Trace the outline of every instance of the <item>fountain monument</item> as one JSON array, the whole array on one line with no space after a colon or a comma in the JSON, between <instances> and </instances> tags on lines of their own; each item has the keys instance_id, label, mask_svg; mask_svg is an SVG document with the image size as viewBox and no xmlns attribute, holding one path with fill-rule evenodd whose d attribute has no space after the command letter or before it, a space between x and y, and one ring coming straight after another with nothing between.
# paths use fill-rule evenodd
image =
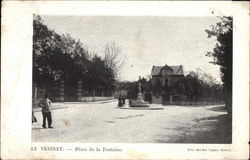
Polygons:
<instances>
[{"instance_id":1,"label":"fountain monument","mask_svg":"<svg viewBox=\"0 0 250 160\"><path fill-rule=\"evenodd\" d=\"M149 103L144 101L142 97L141 89L141 85L140 80L141 82L141 78L139 75L138 88L137 100L131 102L131 103L130 107L149 107Z\"/></svg>"}]
</instances>

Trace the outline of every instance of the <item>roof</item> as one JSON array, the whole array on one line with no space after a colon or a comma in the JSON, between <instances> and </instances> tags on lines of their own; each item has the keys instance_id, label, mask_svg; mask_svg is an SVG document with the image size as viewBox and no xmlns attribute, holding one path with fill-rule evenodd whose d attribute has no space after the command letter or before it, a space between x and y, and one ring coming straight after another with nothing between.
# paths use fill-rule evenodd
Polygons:
<instances>
[{"instance_id":1,"label":"roof","mask_svg":"<svg viewBox=\"0 0 250 160\"><path fill-rule=\"evenodd\" d=\"M151 73L152 76L155 76L160 75L161 70L165 68L170 68L172 71L170 75L184 75L183 67L182 65L176 66L170 66L167 65L163 66L153 66Z\"/></svg>"}]
</instances>

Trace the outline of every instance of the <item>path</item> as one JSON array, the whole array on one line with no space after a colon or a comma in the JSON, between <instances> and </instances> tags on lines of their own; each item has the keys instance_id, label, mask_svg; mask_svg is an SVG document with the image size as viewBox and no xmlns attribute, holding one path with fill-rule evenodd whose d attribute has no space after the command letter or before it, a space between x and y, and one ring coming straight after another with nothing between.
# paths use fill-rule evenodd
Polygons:
<instances>
[{"instance_id":1,"label":"path","mask_svg":"<svg viewBox=\"0 0 250 160\"><path fill-rule=\"evenodd\" d=\"M36 112L35 114L39 122L32 125L32 140L38 142L91 142L112 142L135 143L173 143L177 142L184 143L216 143L221 140L221 137L226 137L222 142L228 142L231 138L225 135L231 135L227 132L223 132L219 133L217 129L221 126L228 126L229 122L225 121L226 111L217 106L193 107L189 106L163 106L164 110L140 110L120 109L116 108L118 102L112 102L103 104L97 103L92 104L80 103L63 103L64 108L60 109L52 110L53 123L54 129L42 129L41 125L42 119L41 112ZM151 104L152 107L162 107L161 105ZM228 127L223 129L228 129ZM206 136L211 136L210 138Z\"/></svg>"}]
</instances>

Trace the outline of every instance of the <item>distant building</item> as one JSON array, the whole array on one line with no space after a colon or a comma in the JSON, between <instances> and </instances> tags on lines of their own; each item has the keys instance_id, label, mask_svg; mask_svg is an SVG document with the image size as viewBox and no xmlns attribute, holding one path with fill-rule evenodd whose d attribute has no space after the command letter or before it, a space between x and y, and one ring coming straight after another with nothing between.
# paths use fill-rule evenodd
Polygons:
<instances>
[{"instance_id":1,"label":"distant building","mask_svg":"<svg viewBox=\"0 0 250 160\"><path fill-rule=\"evenodd\" d=\"M152 77L152 89L153 87L152 96L152 103L165 104L170 104L174 101L180 101L182 100L183 86L184 73L182 65L176 66L170 66L167 65L163 66L153 66L151 73Z\"/></svg>"}]
</instances>

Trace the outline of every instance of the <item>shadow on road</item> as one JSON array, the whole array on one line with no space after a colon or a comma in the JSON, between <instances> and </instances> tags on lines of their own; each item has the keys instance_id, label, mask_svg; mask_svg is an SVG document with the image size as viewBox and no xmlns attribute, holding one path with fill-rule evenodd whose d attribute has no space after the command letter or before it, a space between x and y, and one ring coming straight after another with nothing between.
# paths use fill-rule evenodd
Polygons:
<instances>
[{"instance_id":1,"label":"shadow on road","mask_svg":"<svg viewBox=\"0 0 250 160\"><path fill-rule=\"evenodd\" d=\"M32 128L32 130L43 130L47 128L41 128L43 127L39 128Z\"/></svg>"},{"instance_id":2,"label":"shadow on road","mask_svg":"<svg viewBox=\"0 0 250 160\"><path fill-rule=\"evenodd\" d=\"M226 113L227 109L225 105L220 105L222 106L216 106L212 108L208 109L210 110L215 111L225 111Z\"/></svg>"},{"instance_id":3,"label":"shadow on road","mask_svg":"<svg viewBox=\"0 0 250 160\"><path fill-rule=\"evenodd\" d=\"M174 128L175 131L179 131L182 130L183 132L182 136L177 136L173 135L168 137L168 140L164 141L165 140L159 140L156 142L161 143L197 143L224 144L228 144L232 143L232 120L229 119L227 114L222 114L224 115L215 116L196 120L197 123L190 128L186 128L186 131L182 126L181 130L180 128ZM218 108L222 109L219 106Z\"/></svg>"}]
</instances>

